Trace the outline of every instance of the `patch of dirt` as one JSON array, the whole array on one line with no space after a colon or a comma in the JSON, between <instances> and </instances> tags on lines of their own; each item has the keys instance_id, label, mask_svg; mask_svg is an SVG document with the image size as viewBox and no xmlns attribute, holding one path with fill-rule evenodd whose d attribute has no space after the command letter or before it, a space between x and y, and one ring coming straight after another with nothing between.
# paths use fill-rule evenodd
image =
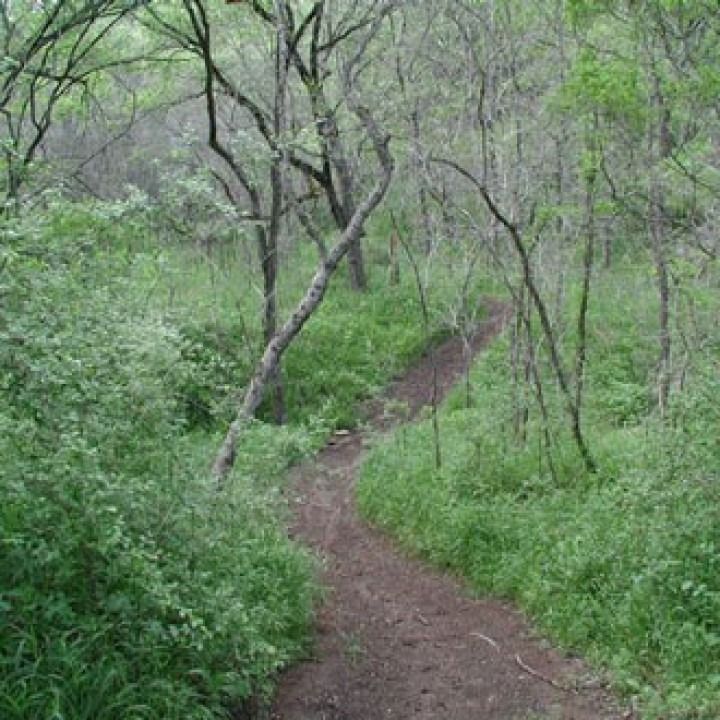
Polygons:
<instances>
[{"instance_id":1,"label":"patch of dirt","mask_svg":"<svg viewBox=\"0 0 720 720\"><path fill-rule=\"evenodd\" d=\"M509 605L494 599L474 600L462 582L396 550L388 538L361 521L354 504L355 475L362 458L366 430L337 436L314 460L295 469L292 536L310 547L322 558L326 601L317 613L314 655L283 674L270 715L275 720L481 720L604 720L630 718L580 660L554 650L535 634L522 615ZM411 417L431 401L433 363L437 368L439 386L443 395L465 371L461 340L450 339L389 388L384 399L407 404ZM488 300L488 319L479 328L472 342L478 352L496 336L509 315L506 305ZM368 426L375 431L389 427L381 401L369 405Z\"/></svg>"}]
</instances>

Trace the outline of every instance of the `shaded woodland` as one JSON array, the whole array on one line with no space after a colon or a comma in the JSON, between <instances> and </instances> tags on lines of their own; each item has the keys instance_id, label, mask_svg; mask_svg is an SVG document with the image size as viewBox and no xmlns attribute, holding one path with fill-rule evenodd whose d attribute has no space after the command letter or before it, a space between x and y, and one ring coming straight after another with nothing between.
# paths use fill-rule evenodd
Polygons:
<instances>
[{"instance_id":1,"label":"shaded woodland","mask_svg":"<svg viewBox=\"0 0 720 720\"><path fill-rule=\"evenodd\" d=\"M0 715L4 718L212 718L271 694L277 673L306 652L317 589L314 558L286 534L286 469L362 419L360 405L449 334L463 338L466 376L446 404L433 400L425 418L395 432L370 451L357 492L362 513L435 563L464 575L479 590L513 598L562 646L584 653L648 718L717 718L720 714L720 329L720 2L708 0L255 0L222 3L203 0L0 0L0 489ZM510 307L506 328L485 356L473 363L471 345L490 296Z\"/></svg>"}]
</instances>

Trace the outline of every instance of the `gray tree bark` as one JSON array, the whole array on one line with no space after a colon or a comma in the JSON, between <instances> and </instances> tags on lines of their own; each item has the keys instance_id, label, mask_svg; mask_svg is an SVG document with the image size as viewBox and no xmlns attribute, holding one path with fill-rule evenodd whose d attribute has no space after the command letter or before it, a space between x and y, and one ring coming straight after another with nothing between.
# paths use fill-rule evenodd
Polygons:
<instances>
[{"instance_id":1,"label":"gray tree bark","mask_svg":"<svg viewBox=\"0 0 720 720\"><path fill-rule=\"evenodd\" d=\"M485 186L470 173L455 162L440 158L433 158L434 162L439 162L453 168L472 183L476 187L489 211L508 232L510 236L520 261L524 283L540 320L541 328L547 344L551 364L563 397L570 424L571 433L588 472L595 472L597 467L582 430L580 413L565 366L561 358L559 344L551 322L546 304L538 288L528 250L518 225L507 217L496 204Z\"/></svg>"},{"instance_id":2,"label":"gray tree bark","mask_svg":"<svg viewBox=\"0 0 720 720\"><path fill-rule=\"evenodd\" d=\"M357 241L362 233L365 221L384 198L392 178L394 163L388 147L389 137L382 132L368 111L351 101L351 108L359 119L371 141L380 166L380 174L374 186L364 200L357 208L338 241L319 266L305 294L292 314L267 345L244 394L243 399L212 464L212 473L220 487L225 482L235 462L238 443L244 430L253 419L256 411L262 401L283 354L322 301L330 281L340 262L346 255L352 243Z\"/></svg>"}]
</instances>

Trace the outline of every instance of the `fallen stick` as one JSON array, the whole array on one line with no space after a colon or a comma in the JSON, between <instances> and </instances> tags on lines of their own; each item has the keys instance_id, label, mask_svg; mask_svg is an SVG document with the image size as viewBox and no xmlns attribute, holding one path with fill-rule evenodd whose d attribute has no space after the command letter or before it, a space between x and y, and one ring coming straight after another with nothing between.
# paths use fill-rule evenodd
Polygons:
<instances>
[{"instance_id":1,"label":"fallen stick","mask_svg":"<svg viewBox=\"0 0 720 720\"><path fill-rule=\"evenodd\" d=\"M483 640L489 644L498 652L500 651L499 645L494 639L479 632L471 632L470 636L479 638L479 639Z\"/></svg>"},{"instance_id":2,"label":"fallen stick","mask_svg":"<svg viewBox=\"0 0 720 720\"><path fill-rule=\"evenodd\" d=\"M578 691L574 688L568 687L559 683L548 677L526 664L519 655L515 655L515 660L519 667L528 674L539 679L564 692L576 694Z\"/></svg>"}]
</instances>

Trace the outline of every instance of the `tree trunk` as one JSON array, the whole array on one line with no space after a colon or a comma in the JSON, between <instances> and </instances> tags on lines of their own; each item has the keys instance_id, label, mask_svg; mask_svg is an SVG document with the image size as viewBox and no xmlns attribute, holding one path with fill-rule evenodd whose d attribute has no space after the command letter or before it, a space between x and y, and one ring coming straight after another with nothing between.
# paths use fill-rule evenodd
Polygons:
<instances>
[{"instance_id":1,"label":"tree trunk","mask_svg":"<svg viewBox=\"0 0 720 720\"><path fill-rule=\"evenodd\" d=\"M581 298L577 324L577 341L575 363L575 392L576 420L579 425L581 420L585 370L587 351L587 316L589 304L592 274L595 254L595 195L597 170L595 166L597 153L595 138L598 132L598 119L596 115L592 129L589 131L587 144L591 157L591 165L586 178L584 210L586 238L583 260L583 280Z\"/></svg>"},{"instance_id":2,"label":"tree trunk","mask_svg":"<svg viewBox=\"0 0 720 720\"><path fill-rule=\"evenodd\" d=\"M355 212L355 206L353 194L353 180L352 171L346 157L345 152L337 138L333 152L335 168L340 184L344 219L348 222ZM362 233L351 242L348 251L348 263L351 288L359 293L367 290L367 282L362 245Z\"/></svg>"},{"instance_id":3,"label":"tree trunk","mask_svg":"<svg viewBox=\"0 0 720 720\"><path fill-rule=\"evenodd\" d=\"M421 309L426 341L432 368L431 409L431 420L433 436L435 467L439 471L442 467L442 451L439 418L439 380L436 354L431 342L430 314L427 299L427 290L422 278L419 266L410 246L400 233L393 216L393 223L395 227L398 239L401 243L412 268Z\"/></svg>"},{"instance_id":4,"label":"tree trunk","mask_svg":"<svg viewBox=\"0 0 720 720\"><path fill-rule=\"evenodd\" d=\"M399 240L397 231L393 230L390 234L389 241L389 284L395 286L400 284L400 266L398 252L398 246Z\"/></svg>"},{"instance_id":5,"label":"tree trunk","mask_svg":"<svg viewBox=\"0 0 720 720\"><path fill-rule=\"evenodd\" d=\"M198 38L205 71L204 89L208 127L208 146L222 161L248 195L251 212L257 223L255 233L259 262L263 276L263 341L267 345L275 335L277 324L277 302L276 295L278 260L277 253L277 241L279 233L282 201L282 172L283 160L282 153L274 158L271 170L272 202L270 223L268 228L259 222L263 215L260 191L233 153L231 148L221 142L218 131L218 119L215 95L215 74L212 53L210 27L202 4L186 2L185 6ZM274 124L274 140L278 138L284 123L284 98L286 78L286 63L284 59L281 22L279 20L276 65L276 102ZM279 365L270 380L274 388L274 417L279 422L284 422L285 412ZM233 200L232 193L228 189L229 198Z\"/></svg>"},{"instance_id":6,"label":"tree trunk","mask_svg":"<svg viewBox=\"0 0 720 720\"><path fill-rule=\"evenodd\" d=\"M287 76L287 28L284 13L284 3L275 0L276 33L275 64L275 95L273 119L273 129L276 145L280 150L273 155L271 170L271 190L272 194L270 219L264 256L261 259L264 281L264 299L263 338L266 346L272 341L277 329L277 286L278 252L284 191L283 177L286 160L286 153L284 149L285 111ZM283 424L286 420L286 412L281 365L279 361L275 370L268 381L272 396L272 406L273 418L277 424Z\"/></svg>"},{"instance_id":7,"label":"tree trunk","mask_svg":"<svg viewBox=\"0 0 720 720\"><path fill-rule=\"evenodd\" d=\"M425 168L422 158L423 154L421 136L420 119L418 103L417 103L411 115L412 150L411 156L412 166L416 176L418 199L424 237L423 247L426 255L432 253L433 239L433 232L426 187Z\"/></svg>"},{"instance_id":8,"label":"tree trunk","mask_svg":"<svg viewBox=\"0 0 720 720\"><path fill-rule=\"evenodd\" d=\"M669 124L669 112L665 106L659 78L655 73L653 80L654 84L653 104L656 114L655 137L650 136L650 149L651 165L656 165L650 169L649 212L648 224L651 248L657 277L659 308L658 313L659 329L658 340L659 348L657 384L658 407L661 417L665 416L670 395L671 367L670 296L670 286L665 233L663 191L660 173L663 161L672 153L672 143ZM652 162L653 155L657 158L657 163Z\"/></svg>"},{"instance_id":9,"label":"tree trunk","mask_svg":"<svg viewBox=\"0 0 720 720\"><path fill-rule=\"evenodd\" d=\"M521 371L523 352L523 343L532 341L531 321L529 315L529 308L526 309L526 295L524 283L521 283L518 293L514 293L515 316L512 328L511 345L511 361L513 385L513 425L515 440L522 443L526 442L526 428L529 417ZM523 326L527 324L527 335L523 335Z\"/></svg>"},{"instance_id":10,"label":"tree trunk","mask_svg":"<svg viewBox=\"0 0 720 720\"><path fill-rule=\"evenodd\" d=\"M476 187L489 211L509 233L520 262L524 283L540 320L541 327L548 349L551 364L564 400L573 438L588 472L596 472L597 466L583 434L580 421L580 416L575 397L561 356L558 341L546 305L537 286L529 253L518 225L507 217L495 203L485 186L466 170L451 160L435 158L435 162L440 162L453 168L472 183Z\"/></svg>"},{"instance_id":11,"label":"tree trunk","mask_svg":"<svg viewBox=\"0 0 720 720\"><path fill-rule=\"evenodd\" d=\"M360 237L365 221L384 198L392 176L393 161L388 148L389 138L381 134L372 117L365 109L351 106L371 140L381 168L381 174L372 190L356 210L339 240L320 264L304 296L292 314L267 345L242 400L235 419L230 425L223 442L216 455L212 467L212 472L219 486L224 483L235 462L238 441L243 431L252 420L284 353L301 330L305 323L321 303L332 276L341 260L345 257L351 244Z\"/></svg>"},{"instance_id":12,"label":"tree trunk","mask_svg":"<svg viewBox=\"0 0 720 720\"><path fill-rule=\"evenodd\" d=\"M657 280L659 306L658 311L659 332L658 336L659 352L658 362L657 385L658 406L661 416L665 417L670 391L671 356L670 313L670 286L666 255L661 203L661 193L657 182L654 178L651 182L649 217L649 225L650 239Z\"/></svg>"}]
</instances>

